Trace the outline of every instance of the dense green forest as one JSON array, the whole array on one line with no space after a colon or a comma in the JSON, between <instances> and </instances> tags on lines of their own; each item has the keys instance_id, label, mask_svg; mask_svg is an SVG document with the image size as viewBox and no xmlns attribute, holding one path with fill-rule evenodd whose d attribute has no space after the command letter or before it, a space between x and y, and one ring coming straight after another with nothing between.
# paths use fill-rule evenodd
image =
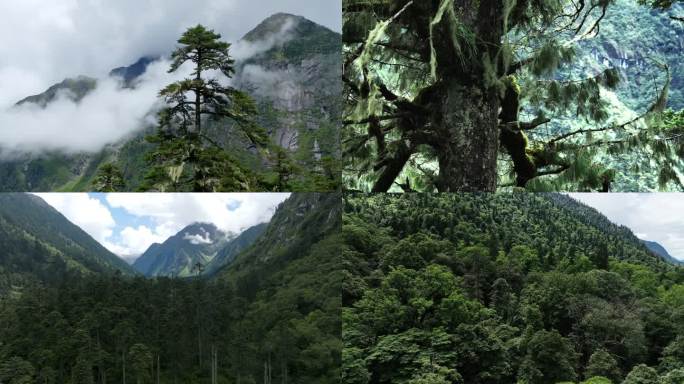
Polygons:
<instances>
[{"instance_id":1,"label":"dense green forest","mask_svg":"<svg viewBox=\"0 0 684 384\"><path fill-rule=\"evenodd\" d=\"M394 383L541 384L566 383L681 384L684 380L684 268L670 264L646 248L627 228L614 225L595 210L560 194L452 194L360 195L346 196L343 219L343 259L345 274L343 289L343 383Z\"/></svg>"},{"instance_id":2,"label":"dense green forest","mask_svg":"<svg viewBox=\"0 0 684 384\"><path fill-rule=\"evenodd\" d=\"M68 383L72 384L103 383L338 383L340 375L342 345L341 341L340 290L342 278L339 261L341 197L334 194L296 194L280 205L264 234L232 263L211 276L180 279L164 278L146 279L140 276L128 276L120 272L82 273L62 273L61 269L50 270L46 280L40 275L18 281L10 294L0 292L0 383ZM21 250L25 259L43 261L43 248Z\"/></svg>"},{"instance_id":3,"label":"dense green forest","mask_svg":"<svg viewBox=\"0 0 684 384\"><path fill-rule=\"evenodd\" d=\"M344 158L343 183L348 190L380 192L423 191L479 192L522 188L532 191L646 191L682 189L682 96L683 8L681 2L624 0L568 1L485 1L343 0L345 111L342 135Z\"/></svg>"}]
</instances>

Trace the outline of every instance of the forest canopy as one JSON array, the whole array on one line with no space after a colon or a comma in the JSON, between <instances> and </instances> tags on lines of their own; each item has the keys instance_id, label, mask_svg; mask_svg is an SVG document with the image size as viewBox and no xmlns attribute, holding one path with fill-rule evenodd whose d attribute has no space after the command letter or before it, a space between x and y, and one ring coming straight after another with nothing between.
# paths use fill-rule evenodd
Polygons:
<instances>
[{"instance_id":1,"label":"forest canopy","mask_svg":"<svg viewBox=\"0 0 684 384\"><path fill-rule=\"evenodd\" d=\"M667 263L649 251L628 229L612 224L598 212L563 195L545 194L415 194L395 195L379 194L371 196L353 195L346 197L343 223L345 279L343 289L343 382L358 384L405 383L523 384L586 383L619 384L679 384L684 378L684 269Z\"/></svg>"}]
</instances>

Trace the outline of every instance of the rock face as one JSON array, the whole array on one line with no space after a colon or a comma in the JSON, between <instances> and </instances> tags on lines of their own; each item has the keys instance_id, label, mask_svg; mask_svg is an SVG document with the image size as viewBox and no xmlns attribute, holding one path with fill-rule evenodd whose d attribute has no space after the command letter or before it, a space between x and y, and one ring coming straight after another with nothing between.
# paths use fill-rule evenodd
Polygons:
<instances>
[{"instance_id":1,"label":"rock face","mask_svg":"<svg viewBox=\"0 0 684 384\"><path fill-rule=\"evenodd\" d=\"M314 152L314 140L299 140L307 134L315 135L323 122L334 122L339 120L341 110L339 101L342 93L341 76L341 53L342 47L340 35L302 17L281 13L268 18L242 39L242 44L262 42L271 42L269 49L260 52L240 63L235 79L237 86L247 91L259 100L262 107L269 106L278 116L267 125L276 141L282 147L294 150L305 144L308 150ZM326 144L321 150L330 153L340 150L329 140L325 140ZM264 123L271 116L266 116Z\"/></svg>"}]
</instances>

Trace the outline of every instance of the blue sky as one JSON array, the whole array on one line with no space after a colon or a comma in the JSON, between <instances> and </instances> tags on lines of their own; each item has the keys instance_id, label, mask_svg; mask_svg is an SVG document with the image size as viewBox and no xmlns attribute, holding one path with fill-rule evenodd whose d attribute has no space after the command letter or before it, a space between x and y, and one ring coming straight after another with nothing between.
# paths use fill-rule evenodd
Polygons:
<instances>
[{"instance_id":1,"label":"blue sky","mask_svg":"<svg viewBox=\"0 0 684 384\"><path fill-rule=\"evenodd\" d=\"M643 240L655 241L665 247L672 256L680 260L684 260L684 193L612 193L608 194L594 193L571 193L570 196L600 211L613 222L630 228L635 235Z\"/></svg>"},{"instance_id":2,"label":"blue sky","mask_svg":"<svg viewBox=\"0 0 684 384\"><path fill-rule=\"evenodd\" d=\"M212 223L226 232L238 233L256 224L269 221L278 205L287 198L290 194L260 193L256 194L236 193L193 194L117 193L112 194L58 193L50 193L38 195L110 250L121 257L129 260L141 255L152 243L162 242L186 226L196 222Z\"/></svg>"}]
</instances>

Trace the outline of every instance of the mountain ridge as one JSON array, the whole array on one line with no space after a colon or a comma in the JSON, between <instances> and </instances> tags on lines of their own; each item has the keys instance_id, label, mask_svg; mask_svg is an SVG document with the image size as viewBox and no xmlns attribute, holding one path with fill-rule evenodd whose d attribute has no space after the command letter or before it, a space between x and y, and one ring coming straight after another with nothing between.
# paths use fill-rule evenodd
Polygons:
<instances>
[{"instance_id":1,"label":"mountain ridge","mask_svg":"<svg viewBox=\"0 0 684 384\"><path fill-rule=\"evenodd\" d=\"M261 223L248 228L238 234L224 232L211 223L204 223L196 222L185 227L161 243L154 243L133 263L133 267L139 272L148 277L170 276L175 277L188 277L196 275L211 275L226 265L231 263L238 254L252 245L268 225L268 223ZM196 269L197 265L201 265L201 270Z\"/></svg>"},{"instance_id":2,"label":"mountain ridge","mask_svg":"<svg viewBox=\"0 0 684 384\"><path fill-rule=\"evenodd\" d=\"M53 283L61 281L66 275L116 274L135 275L135 270L119 257L115 255L42 199L36 195L20 193L0 194L0 250L0 294L29 282Z\"/></svg>"},{"instance_id":3,"label":"mountain ridge","mask_svg":"<svg viewBox=\"0 0 684 384\"><path fill-rule=\"evenodd\" d=\"M670 254L669 253L666 248L659 243L654 241L644 240L640 240L644 243L647 248L658 256L671 263L677 265L684 265L684 261L679 260Z\"/></svg>"}]
</instances>

